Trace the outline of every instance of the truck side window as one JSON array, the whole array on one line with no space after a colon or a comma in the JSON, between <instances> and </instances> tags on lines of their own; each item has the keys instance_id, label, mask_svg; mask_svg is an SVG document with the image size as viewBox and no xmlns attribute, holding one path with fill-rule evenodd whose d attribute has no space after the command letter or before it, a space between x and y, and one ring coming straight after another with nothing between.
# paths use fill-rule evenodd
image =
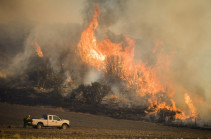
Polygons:
<instances>
[{"instance_id":1,"label":"truck side window","mask_svg":"<svg viewBox=\"0 0 211 139\"><path fill-rule=\"evenodd\" d=\"M52 120L52 116L49 116L49 120Z\"/></svg>"},{"instance_id":2,"label":"truck side window","mask_svg":"<svg viewBox=\"0 0 211 139\"><path fill-rule=\"evenodd\" d=\"M57 116L53 116L53 120L55 120L59 121L61 119Z\"/></svg>"}]
</instances>

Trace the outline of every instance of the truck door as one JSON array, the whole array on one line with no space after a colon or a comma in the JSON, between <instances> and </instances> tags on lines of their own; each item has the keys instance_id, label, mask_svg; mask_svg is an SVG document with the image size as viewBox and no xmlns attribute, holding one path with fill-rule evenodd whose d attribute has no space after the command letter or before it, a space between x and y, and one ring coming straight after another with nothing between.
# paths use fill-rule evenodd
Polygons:
<instances>
[{"instance_id":1,"label":"truck door","mask_svg":"<svg viewBox=\"0 0 211 139\"><path fill-rule=\"evenodd\" d=\"M55 122L55 126L61 126L61 120L58 116L54 115L53 118L53 119Z\"/></svg>"},{"instance_id":2,"label":"truck door","mask_svg":"<svg viewBox=\"0 0 211 139\"><path fill-rule=\"evenodd\" d=\"M58 124L56 123L57 121L53 119L53 115L49 115L48 118L48 126L56 126Z\"/></svg>"}]
</instances>

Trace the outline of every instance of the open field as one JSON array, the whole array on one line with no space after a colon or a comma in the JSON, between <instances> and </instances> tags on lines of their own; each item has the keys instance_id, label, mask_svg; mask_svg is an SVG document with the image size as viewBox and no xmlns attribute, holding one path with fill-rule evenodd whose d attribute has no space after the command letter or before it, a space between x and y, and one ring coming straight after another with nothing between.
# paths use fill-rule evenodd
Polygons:
<instances>
[{"instance_id":1,"label":"open field","mask_svg":"<svg viewBox=\"0 0 211 139\"><path fill-rule=\"evenodd\" d=\"M44 138L82 138L86 137L101 138L141 138L139 137L153 138L157 137L162 138L211 138L211 130L193 129L181 127L177 127L165 126L161 124L142 121L125 120L121 119L116 119L108 117L101 115L94 115L86 113L70 112L62 108L58 108L39 106L28 106L18 105L14 104L0 103L0 129L1 131L0 135L1 137L10 138L14 137L19 138L37 138L35 137ZM59 116L64 119L67 119L71 121L71 128L66 130L62 130L54 128L34 129L30 127L26 129L22 128L23 124L23 119L27 114L31 114L32 117L38 118L45 114L55 114Z\"/></svg>"}]
</instances>

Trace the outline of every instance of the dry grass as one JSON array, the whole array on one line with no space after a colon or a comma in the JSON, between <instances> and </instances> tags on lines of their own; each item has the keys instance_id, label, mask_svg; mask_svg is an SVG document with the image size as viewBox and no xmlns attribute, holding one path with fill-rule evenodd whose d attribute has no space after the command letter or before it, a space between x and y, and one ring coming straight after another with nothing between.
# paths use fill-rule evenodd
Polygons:
<instances>
[{"instance_id":1,"label":"dry grass","mask_svg":"<svg viewBox=\"0 0 211 139\"><path fill-rule=\"evenodd\" d=\"M65 130L55 129L40 129L42 130L32 129L15 128L7 129L1 129L4 133L5 134L0 136L2 137L9 138L17 137L16 138L20 137L21 138L33 138L31 137L38 138L85 138L89 138L87 137L94 138L148 138L146 139L155 138L204 138L208 138L210 137L210 133L201 132L195 131L197 132L181 132L179 133L171 131L162 132L160 131L151 131L131 130L119 130L99 129L82 129L84 128L76 129L69 129Z\"/></svg>"}]
</instances>

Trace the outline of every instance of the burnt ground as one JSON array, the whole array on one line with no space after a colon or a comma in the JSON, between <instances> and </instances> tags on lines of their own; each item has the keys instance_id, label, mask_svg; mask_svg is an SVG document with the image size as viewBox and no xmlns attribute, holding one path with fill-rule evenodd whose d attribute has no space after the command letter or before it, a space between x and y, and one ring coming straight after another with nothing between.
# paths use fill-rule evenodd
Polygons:
<instances>
[{"instance_id":1,"label":"burnt ground","mask_svg":"<svg viewBox=\"0 0 211 139\"><path fill-rule=\"evenodd\" d=\"M81 138L85 137L100 138L137 138L142 137L153 138L157 137L162 138L211 138L211 130L199 129L194 129L183 127L178 127L166 126L160 123L154 123L141 121L118 119L113 118L102 115L95 115L87 113L73 112L67 110L60 107L42 106L28 106L13 104L4 103L0 103L0 129L1 131L0 136L8 138L14 137L21 138L31 138L35 137L50 138ZM66 130L62 130L54 128L34 129L30 127L26 129L23 128L23 119L27 114L31 114L32 117L37 118L41 117L44 114L55 114L59 116L64 119L67 119L71 121L71 128Z\"/></svg>"}]
</instances>

